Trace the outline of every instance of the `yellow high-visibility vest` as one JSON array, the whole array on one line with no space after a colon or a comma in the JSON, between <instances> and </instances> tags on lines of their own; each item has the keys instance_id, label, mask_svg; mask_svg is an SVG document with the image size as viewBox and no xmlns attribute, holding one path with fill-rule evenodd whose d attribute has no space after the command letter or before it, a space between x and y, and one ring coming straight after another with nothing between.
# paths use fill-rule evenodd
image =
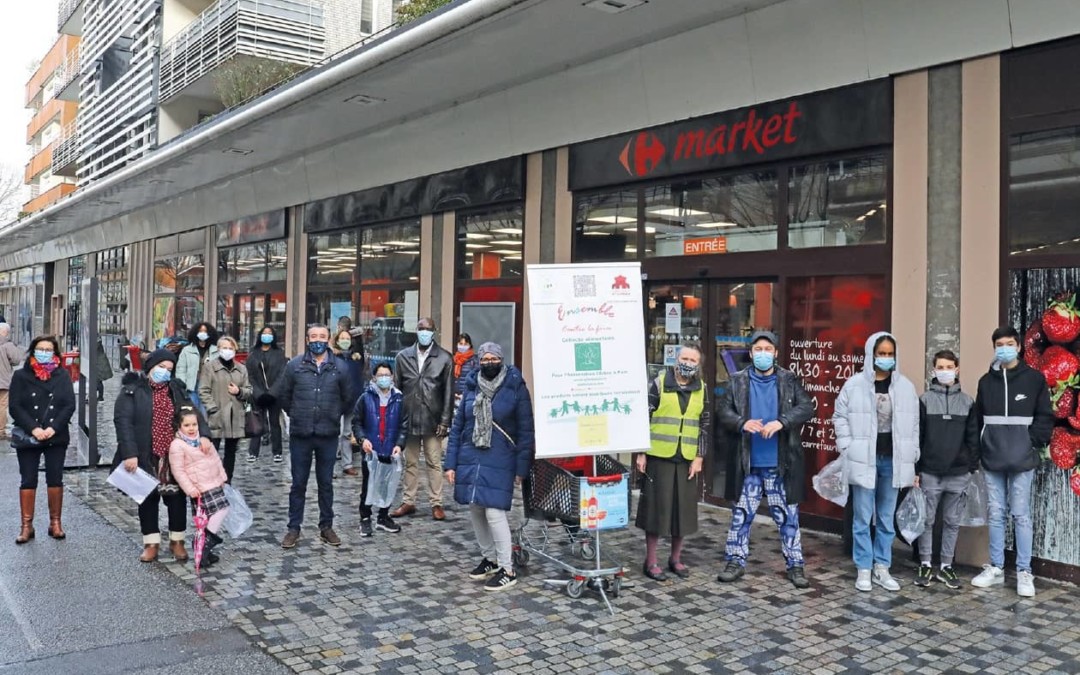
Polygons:
<instances>
[{"instance_id":1,"label":"yellow high-visibility vest","mask_svg":"<svg viewBox=\"0 0 1080 675\"><path fill-rule=\"evenodd\" d=\"M651 437L651 446L646 455L662 458L673 458L679 451L684 458L691 461L697 456L700 418L704 409L705 401L704 384L692 392L685 413L681 410L678 391L665 391L663 384L664 372L656 380L660 396L660 404L652 415L650 427Z\"/></svg>"}]
</instances>

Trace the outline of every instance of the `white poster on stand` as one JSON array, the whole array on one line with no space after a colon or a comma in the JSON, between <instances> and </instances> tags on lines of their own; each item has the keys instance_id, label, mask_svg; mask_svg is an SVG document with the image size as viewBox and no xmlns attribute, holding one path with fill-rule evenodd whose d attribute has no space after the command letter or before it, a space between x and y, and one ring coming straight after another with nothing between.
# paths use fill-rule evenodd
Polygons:
<instances>
[{"instance_id":1,"label":"white poster on stand","mask_svg":"<svg viewBox=\"0 0 1080 675\"><path fill-rule=\"evenodd\" d=\"M641 451L649 447L648 393L640 263L633 263L531 265L527 266L532 344L533 383L537 458L545 458Z\"/></svg>"}]
</instances>

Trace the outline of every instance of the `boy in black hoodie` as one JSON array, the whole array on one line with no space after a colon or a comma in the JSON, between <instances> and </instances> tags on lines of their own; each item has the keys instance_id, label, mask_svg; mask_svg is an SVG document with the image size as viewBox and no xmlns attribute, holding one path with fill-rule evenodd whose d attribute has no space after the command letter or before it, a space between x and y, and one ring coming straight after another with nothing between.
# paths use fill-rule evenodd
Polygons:
<instances>
[{"instance_id":1,"label":"boy in black hoodie","mask_svg":"<svg viewBox=\"0 0 1080 675\"><path fill-rule=\"evenodd\" d=\"M934 355L934 377L929 388L920 398L920 441L921 455L917 467L919 483L927 499L926 529L917 541L921 564L914 584L927 587L934 578L952 589L958 589L960 584L952 565L959 529L962 507L961 496L968 484L972 472L977 468L979 435L975 415L971 413L975 401L962 391L958 379L958 358L953 351L943 350ZM944 509L939 571L935 575L931 567L934 523L939 501Z\"/></svg>"},{"instance_id":2,"label":"boy in black hoodie","mask_svg":"<svg viewBox=\"0 0 1080 675\"><path fill-rule=\"evenodd\" d=\"M1033 526L1030 514L1031 493L1035 470L1040 460L1038 449L1049 444L1053 426L1053 416L1046 378L1019 359L1020 336L1013 326L1001 326L992 335L996 358L989 372L980 379L976 403L977 422L980 429L980 458L987 484L990 562L972 582L974 587L985 588L1004 584L1004 552L1006 516L1011 515L1014 524L1018 596L1034 598L1035 590L1031 568Z\"/></svg>"}]
</instances>

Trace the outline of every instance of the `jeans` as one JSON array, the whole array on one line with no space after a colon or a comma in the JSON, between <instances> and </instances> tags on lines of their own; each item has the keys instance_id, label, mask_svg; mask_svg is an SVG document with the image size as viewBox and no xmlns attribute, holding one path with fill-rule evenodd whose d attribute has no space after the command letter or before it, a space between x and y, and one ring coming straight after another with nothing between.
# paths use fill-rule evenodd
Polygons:
<instances>
[{"instance_id":1,"label":"jeans","mask_svg":"<svg viewBox=\"0 0 1080 675\"><path fill-rule=\"evenodd\" d=\"M268 408L256 408L256 412L262 417L264 424L270 435L272 452L274 456L279 456L283 454L282 443L281 409L278 405L273 405ZM248 449L249 455L259 457L262 438L260 437L250 439Z\"/></svg>"},{"instance_id":2,"label":"jeans","mask_svg":"<svg viewBox=\"0 0 1080 675\"><path fill-rule=\"evenodd\" d=\"M513 572L512 549L512 537L508 517L510 512L492 508L487 508L472 503L469 508L472 522L482 555L489 561L495 562L507 572Z\"/></svg>"},{"instance_id":3,"label":"jeans","mask_svg":"<svg viewBox=\"0 0 1080 675\"><path fill-rule=\"evenodd\" d=\"M749 552L750 530L762 496L766 497L770 513L780 532L782 549L788 568L804 566L798 515L798 505L788 504L784 484L775 468L754 468L745 477L739 498L732 511L732 520L726 543L726 559L745 567Z\"/></svg>"},{"instance_id":4,"label":"jeans","mask_svg":"<svg viewBox=\"0 0 1080 675\"><path fill-rule=\"evenodd\" d=\"M41 449L20 449L16 451L21 478L20 489L36 489L38 485L38 472L42 455L45 455L46 479L47 487L61 487L63 483L63 472L67 448L60 446L48 446Z\"/></svg>"},{"instance_id":5,"label":"jeans","mask_svg":"<svg viewBox=\"0 0 1080 675\"><path fill-rule=\"evenodd\" d=\"M990 563L999 568L1004 567L1004 557L1006 514L1011 515L1013 521L1017 571L1031 571L1031 562L1033 543L1033 526L1030 514L1031 493L1035 469L1017 473L1005 472L995 472L986 470L984 474L986 481L988 495Z\"/></svg>"},{"instance_id":6,"label":"jeans","mask_svg":"<svg viewBox=\"0 0 1080 675\"><path fill-rule=\"evenodd\" d=\"M892 486L893 472L893 457L877 457L875 489L869 489L851 484L851 496L854 513L852 528L854 562L858 570L870 570L875 563L887 567L891 567L892 547L895 536L895 512L897 504L898 489ZM871 543L870 524L873 517L875 521L876 533Z\"/></svg>"},{"instance_id":7,"label":"jeans","mask_svg":"<svg viewBox=\"0 0 1080 675\"><path fill-rule=\"evenodd\" d=\"M202 415L205 420L206 417L206 411L205 407L202 403L197 391L189 391L189 397L192 403L196 409Z\"/></svg>"},{"instance_id":8,"label":"jeans","mask_svg":"<svg viewBox=\"0 0 1080 675\"><path fill-rule=\"evenodd\" d=\"M314 459L318 490L319 518L319 530L333 526L333 470L336 456L338 436L297 436L291 435L289 440L292 478L289 499L288 529L299 531L303 519L305 506L307 485Z\"/></svg>"},{"instance_id":9,"label":"jeans","mask_svg":"<svg viewBox=\"0 0 1080 675\"><path fill-rule=\"evenodd\" d=\"M962 494L970 480L970 474L950 476L939 476L923 472L920 485L925 495L927 508L926 525L924 532L918 539L918 549L921 562L929 565L932 559L934 526L938 504L942 504L943 522L940 557L940 566L952 566L962 513Z\"/></svg>"}]
</instances>

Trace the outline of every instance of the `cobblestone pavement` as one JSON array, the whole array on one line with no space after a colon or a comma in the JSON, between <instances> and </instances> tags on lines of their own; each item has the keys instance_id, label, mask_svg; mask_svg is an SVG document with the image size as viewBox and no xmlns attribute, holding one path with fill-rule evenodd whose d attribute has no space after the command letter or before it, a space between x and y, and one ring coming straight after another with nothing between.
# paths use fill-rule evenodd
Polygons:
<instances>
[{"instance_id":1,"label":"cobblestone pavement","mask_svg":"<svg viewBox=\"0 0 1080 675\"><path fill-rule=\"evenodd\" d=\"M403 532L364 539L358 535L358 478L335 479L340 549L321 544L314 530L315 498L313 478L308 499L307 525L298 548L285 552L278 546L285 527L289 464L274 465L265 455L256 465L239 462L235 482L257 516L251 532L224 546L222 563L203 574L205 599L258 645L298 672L517 672L528 673L583 672L820 673L858 672L1080 673L1080 627L1074 619L1077 588L1040 579L1035 601L1018 599L1011 574L1004 589L950 591L939 584L924 590L911 585L915 569L899 562L893 566L904 587L899 593L853 591L853 570L836 537L804 532L804 545L812 588L797 592L785 579L779 541L772 523L757 523L747 577L733 587L716 582L729 512L702 506L701 532L687 541L684 561L693 568L691 579L654 583L639 574L644 538L634 529L607 534L604 547L630 571L610 617L596 595L588 591L576 601L541 582L561 575L557 569L533 559L515 588L488 594L465 574L479 559L464 510L449 510L446 523L433 522L427 513L402 520ZM105 470L70 474L67 488L129 536L131 557L141 550L134 504L105 485ZM160 564L188 584L196 584L192 566L168 562ZM898 545L896 561L909 558Z\"/></svg>"}]
</instances>

